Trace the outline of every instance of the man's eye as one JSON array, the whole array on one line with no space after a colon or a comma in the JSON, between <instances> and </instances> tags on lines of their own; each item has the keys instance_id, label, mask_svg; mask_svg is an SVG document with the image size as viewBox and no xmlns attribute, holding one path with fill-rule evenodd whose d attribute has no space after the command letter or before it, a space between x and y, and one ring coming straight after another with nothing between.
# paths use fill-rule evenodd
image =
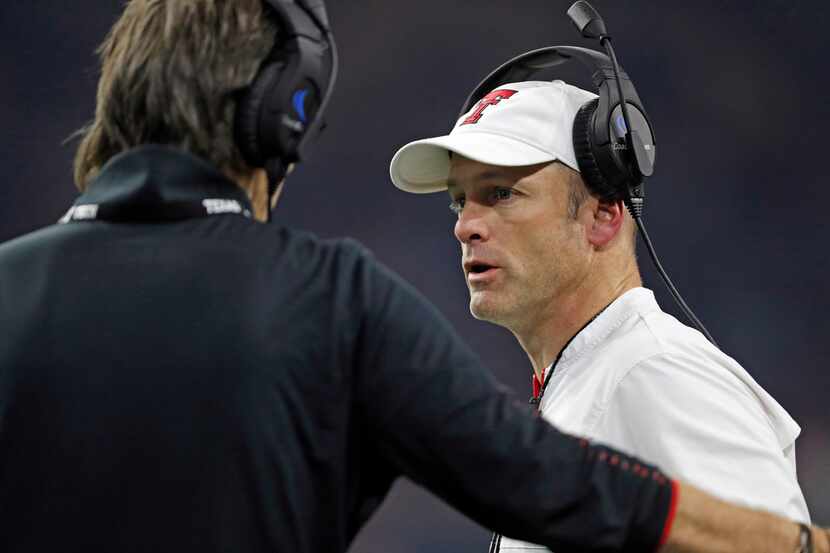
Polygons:
<instances>
[{"instance_id":1,"label":"man's eye","mask_svg":"<svg viewBox=\"0 0 830 553\"><path fill-rule=\"evenodd\" d=\"M452 201L449 205L450 210L457 215L460 215L463 209L465 202L464 198L460 198Z\"/></svg>"},{"instance_id":2,"label":"man's eye","mask_svg":"<svg viewBox=\"0 0 830 553\"><path fill-rule=\"evenodd\" d=\"M494 201L503 201L511 199L513 195L513 190L510 188L499 187L494 189L491 193L491 199Z\"/></svg>"}]
</instances>

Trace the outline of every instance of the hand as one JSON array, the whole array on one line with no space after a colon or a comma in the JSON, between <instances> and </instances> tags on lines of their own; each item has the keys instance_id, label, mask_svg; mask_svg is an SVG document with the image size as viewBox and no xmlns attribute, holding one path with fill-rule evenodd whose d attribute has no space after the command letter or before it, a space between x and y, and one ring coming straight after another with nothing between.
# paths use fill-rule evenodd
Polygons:
<instances>
[{"instance_id":1,"label":"hand","mask_svg":"<svg viewBox=\"0 0 830 553\"><path fill-rule=\"evenodd\" d=\"M814 548L814 553L830 553L830 528L824 528L813 526Z\"/></svg>"}]
</instances>

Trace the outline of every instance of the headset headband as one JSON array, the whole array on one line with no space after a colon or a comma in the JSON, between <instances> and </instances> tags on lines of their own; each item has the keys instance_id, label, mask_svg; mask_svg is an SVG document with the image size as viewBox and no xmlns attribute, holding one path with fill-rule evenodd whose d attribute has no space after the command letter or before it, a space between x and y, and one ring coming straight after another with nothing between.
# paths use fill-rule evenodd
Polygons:
<instances>
[{"instance_id":1,"label":"headset headband","mask_svg":"<svg viewBox=\"0 0 830 553\"><path fill-rule=\"evenodd\" d=\"M502 85L507 83L524 81L534 74L542 70L577 60L592 73L592 80L599 93L598 113L610 113L611 108L621 103L612 61L608 56L600 52L586 48L571 46L551 46L524 53L506 62L493 71L477 86L464 103L459 116L466 114L484 95ZM637 107L641 112L645 113L642 103L633 85L624 70L620 69L620 78L624 96L629 104ZM599 143L607 143L610 139L610 128L601 117L594 118L593 133Z\"/></svg>"},{"instance_id":2,"label":"headset headband","mask_svg":"<svg viewBox=\"0 0 830 553\"><path fill-rule=\"evenodd\" d=\"M571 46L551 46L530 51L513 58L500 66L489 74L473 91L468 97L461 111L462 115L471 109L474 104L490 91L503 84L527 80L533 74L541 70L566 63L575 58L581 62L594 73L598 71L609 72L613 75L613 67L609 58L600 52L584 48ZM601 85L594 76L594 85Z\"/></svg>"}]
</instances>

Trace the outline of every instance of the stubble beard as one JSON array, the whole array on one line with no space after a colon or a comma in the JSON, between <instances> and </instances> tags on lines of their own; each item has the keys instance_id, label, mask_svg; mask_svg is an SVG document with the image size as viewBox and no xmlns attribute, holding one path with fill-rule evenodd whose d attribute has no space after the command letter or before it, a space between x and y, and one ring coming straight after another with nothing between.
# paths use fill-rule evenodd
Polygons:
<instances>
[{"instance_id":1,"label":"stubble beard","mask_svg":"<svg viewBox=\"0 0 830 553\"><path fill-rule=\"evenodd\" d=\"M522 302L515 295L510 293L511 283L503 283L500 289L488 289L476 291L470 289L470 312L474 318L507 328L511 328L512 324L521 314L521 308Z\"/></svg>"},{"instance_id":2,"label":"stubble beard","mask_svg":"<svg viewBox=\"0 0 830 553\"><path fill-rule=\"evenodd\" d=\"M496 288L477 291L470 290L470 312L474 318L504 327L514 333L528 331L528 325L532 326L542 311L550 309L552 295L563 286L563 277L554 266L549 266L547 270L540 274L523 274L521 279L516 279L515 274L511 275Z\"/></svg>"}]
</instances>

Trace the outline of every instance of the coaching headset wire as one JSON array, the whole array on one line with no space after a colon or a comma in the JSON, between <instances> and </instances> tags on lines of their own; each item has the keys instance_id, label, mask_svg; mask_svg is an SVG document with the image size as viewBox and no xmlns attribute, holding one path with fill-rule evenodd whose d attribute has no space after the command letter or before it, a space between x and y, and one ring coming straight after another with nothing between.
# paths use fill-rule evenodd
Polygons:
<instances>
[{"instance_id":1,"label":"coaching headset wire","mask_svg":"<svg viewBox=\"0 0 830 553\"><path fill-rule=\"evenodd\" d=\"M677 304L688 318L695 326L715 347L719 347L714 338L687 304L678 291L660 262L654 247L648 234L642 216L644 198L642 192L634 193L630 193L625 201L625 205L635 222L645 245L654 265ZM627 103L623 94L618 62L609 36L603 34L599 40L604 47L612 63L621 103L622 111L626 127L626 140L629 151L637 152L632 135ZM635 169L639 173L639 167L635 153Z\"/></svg>"}]
</instances>

